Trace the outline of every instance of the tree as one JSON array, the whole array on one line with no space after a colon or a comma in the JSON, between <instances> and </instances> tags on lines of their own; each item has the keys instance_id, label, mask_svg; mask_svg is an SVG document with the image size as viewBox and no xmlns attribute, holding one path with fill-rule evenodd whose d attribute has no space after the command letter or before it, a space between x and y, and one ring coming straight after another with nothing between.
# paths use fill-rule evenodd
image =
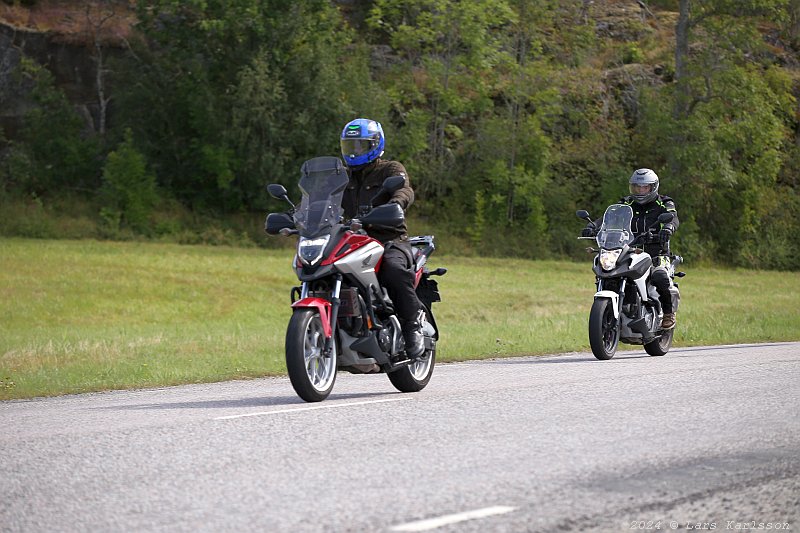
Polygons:
<instances>
[{"instance_id":1,"label":"tree","mask_svg":"<svg viewBox=\"0 0 800 533\"><path fill-rule=\"evenodd\" d=\"M399 132L397 143L399 152L415 179L415 187L430 200L447 195L459 148L467 130L475 125L476 118L491 109L490 93L494 76L492 71L500 59L501 36L515 16L507 2L500 0L479 0L471 2L459 2L455 0L377 0L368 19L369 26L385 39L402 59L384 80L389 86L387 90L394 104L393 113Z\"/></svg>"},{"instance_id":2,"label":"tree","mask_svg":"<svg viewBox=\"0 0 800 533\"><path fill-rule=\"evenodd\" d=\"M680 191L678 203L682 224L680 235L695 255L714 255L716 248L727 257L733 249L738 251L737 263L752 262L741 251L757 244L759 234L771 223L763 201L765 193L773 189L782 163L782 150L788 138L787 125L793 110L791 87L785 75L773 65L756 23L765 20L780 20L785 14L785 2L779 0L715 1L695 2L680 0L678 22L676 26L675 85L651 94L644 132L654 154L660 154L674 191ZM666 110L658 101L672 101L671 120L665 116Z\"/></svg>"},{"instance_id":3,"label":"tree","mask_svg":"<svg viewBox=\"0 0 800 533\"><path fill-rule=\"evenodd\" d=\"M106 64L105 49L109 37L108 30L115 18L119 17L119 11L127 8L114 1L108 1L97 4L87 2L84 9L86 27L86 44L91 47L90 56L95 65L95 88L97 93L98 117L97 132L102 136L106 134L108 107L111 99L107 86L107 80L108 68Z\"/></svg>"},{"instance_id":4,"label":"tree","mask_svg":"<svg viewBox=\"0 0 800 533\"><path fill-rule=\"evenodd\" d=\"M473 243L480 243L482 235L504 233L507 249L518 248L520 244L541 250L545 249L547 222L543 199L543 191L549 159L550 141L542 129L541 121L555 110L558 97L550 82L553 71L543 53L543 36L540 29L551 23L555 5L552 1L528 2L510 2L514 14L504 35L495 68L496 76L492 89L493 109L479 118L473 134L464 140L463 165L466 170L462 185L467 187L475 206L474 225L469 229ZM483 239L484 248L490 245L491 239Z\"/></svg>"},{"instance_id":5,"label":"tree","mask_svg":"<svg viewBox=\"0 0 800 533\"><path fill-rule=\"evenodd\" d=\"M361 105L352 101L363 97L368 78L360 78L362 86L351 92L347 83L366 60L363 53L351 54L352 37L337 11L327 0L313 0L289 4L276 0L265 2L254 0L184 2L173 0L139 3L140 25L147 40L135 47L136 58L131 57L127 73L119 85L129 87L120 102L122 123L130 126L164 187L185 203L198 208L232 210L261 208L265 200L263 185L267 179L287 183L296 177L302 160L323 153L335 153L339 129Z\"/></svg>"},{"instance_id":6,"label":"tree","mask_svg":"<svg viewBox=\"0 0 800 533\"><path fill-rule=\"evenodd\" d=\"M125 226L138 232L146 233L150 226L149 217L158 200L155 177L147 171L145 157L135 148L131 131L127 130L124 135L124 140L115 150L109 153L103 170L103 184L100 194L103 207L100 214L117 229Z\"/></svg>"},{"instance_id":7,"label":"tree","mask_svg":"<svg viewBox=\"0 0 800 533\"><path fill-rule=\"evenodd\" d=\"M99 171L97 160L99 148L94 138L84 136L84 123L61 90L56 87L52 74L46 69L31 59L23 56L14 77L15 83L29 90L32 105L25 116L19 137L11 142L11 153L9 157L9 177L13 189L26 194L44 195L66 191L93 192L98 183Z\"/></svg>"}]
</instances>

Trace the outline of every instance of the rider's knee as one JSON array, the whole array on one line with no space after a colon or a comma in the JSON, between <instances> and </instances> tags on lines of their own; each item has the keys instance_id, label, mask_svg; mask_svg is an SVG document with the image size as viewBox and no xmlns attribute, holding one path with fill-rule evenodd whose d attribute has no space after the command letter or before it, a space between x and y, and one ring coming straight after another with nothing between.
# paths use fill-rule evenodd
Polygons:
<instances>
[{"instance_id":1,"label":"rider's knee","mask_svg":"<svg viewBox=\"0 0 800 533\"><path fill-rule=\"evenodd\" d=\"M669 286L669 277L666 270L662 267L658 267L653 270L651 277L652 282L657 286Z\"/></svg>"}]
</instances>

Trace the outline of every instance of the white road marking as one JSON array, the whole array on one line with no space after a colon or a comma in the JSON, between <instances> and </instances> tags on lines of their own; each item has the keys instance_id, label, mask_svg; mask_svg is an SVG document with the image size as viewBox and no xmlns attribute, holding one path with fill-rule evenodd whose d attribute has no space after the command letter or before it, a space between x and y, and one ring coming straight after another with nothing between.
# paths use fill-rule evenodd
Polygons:
<instances>
[{"instance_id":1,"label":"white road marking","mask_svg":"<svg viewBox=\"0 0 800 533\"><path fill-rule=\"evenodd\" d=\"M270 415L305 411L336 408L354 406L381 403L411 400L411 397L405 397L401 398L394 398L345 403L331 403L306 407L285 409L269 411L249 413L244 414L216 417L215 420L225 420L249 417Z\"/></svg>"},{"instance_id":2,"label":"white road marking","mask_svg":"<svg viewBox=\"0 0 800 533\"><path fill-rule=\"evenodd\" d=\"M392 531L415 532L425 531L460 522L508 513L514 511L516 507L500 506L494 506L455 514L445 515L440 517L417 521L399 525L391 528Z\"/></svg>"}]
</instances>

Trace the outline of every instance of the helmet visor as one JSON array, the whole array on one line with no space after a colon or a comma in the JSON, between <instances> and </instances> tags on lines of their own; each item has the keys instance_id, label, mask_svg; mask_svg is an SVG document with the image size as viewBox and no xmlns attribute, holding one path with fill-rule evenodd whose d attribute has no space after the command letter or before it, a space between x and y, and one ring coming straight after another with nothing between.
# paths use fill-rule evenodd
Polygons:
<instances>
[{"instance_id":1,"label":"helmet visor","mask_svg":"<svg viewBox=\"0 0 800 533\"><path fill-rule=\"evenodd\" d=\"M343 155L355 157L366 154L372 150L377 146L377 141L373 139L355 138L346 138L341 140L341 150Z\"/></svg>"},{"instance_id":2,"label":"helmet visor","mask_svg":"<svg viewBox=\"0 0 800 533\"><path fill-rule=\"evenodd\" d=\"M631 195L638 197L642 197L651 194L655 189L655 183L639 184L631 183L629 187Z\"/></svg>"}]
</instances>

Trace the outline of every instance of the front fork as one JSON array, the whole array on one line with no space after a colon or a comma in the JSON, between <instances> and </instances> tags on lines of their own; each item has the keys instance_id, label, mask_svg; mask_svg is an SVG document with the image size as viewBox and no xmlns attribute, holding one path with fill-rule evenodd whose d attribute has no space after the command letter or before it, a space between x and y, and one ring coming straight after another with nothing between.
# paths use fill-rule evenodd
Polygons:
<instances>
[{"instance_id":1,"label":"front fork","mask_svg":"<svg viewBox=\"0 0 800 533\"><path fill-rule=\"evenodd\" d=\"M341 274L336 274L335 279L334 287L331 294L331 299L332 305L330 319L331 331L331 336L326 338L323 353L324 357L329 357L332 351L335 340L337 319L341 301L339 297L342 283L342 278Z\"/></svg>"},{"instance_id":2,"label":"front fork","mask_svg":"<svg viewBox=\"0 0 800 533\"><path fill-rule=\"evenodd\" d=\"M325 336L325 340L323 348L323 355L328 358L331 354L334 346L339 308L341 303L340 296L342 281L342 275L336 273L334 286L331 293L330 304L330 311L328 311L328 302L319 298L309 298L310 291L308 282L303 282L299 290L295 287L292 291L292 308L299 307L317 308L320 318L323 322L323 328ZM299 299L295 300L294 297L295 292L299 292Z\"/></svg>"},{"instance_id":3,"label":"front fork","mask_svg":"<svg viewBox=\"0 0 800 533\"><path fill-rule=\"evenodd\" d=\"M604 290L603 285L603 279L597 279L596 286L597 288L597 292L594 297L595 299L600 298L609 298L612 302L614 315L615 319L619 320L624 298L627 279L623 278L621 281L619 291L615 292L610 290Z\"/></svg>"}]
</instances>

